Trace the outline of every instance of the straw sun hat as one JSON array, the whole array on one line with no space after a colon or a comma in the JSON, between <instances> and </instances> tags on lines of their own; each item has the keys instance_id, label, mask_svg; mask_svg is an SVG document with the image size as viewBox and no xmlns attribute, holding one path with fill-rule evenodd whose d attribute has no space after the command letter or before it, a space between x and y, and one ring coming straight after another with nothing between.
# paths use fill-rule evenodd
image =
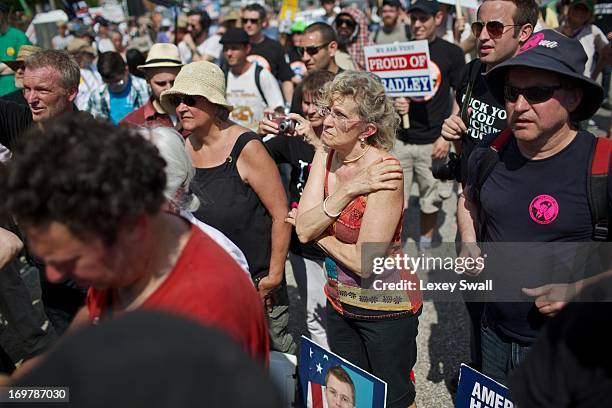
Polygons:
<instances>
[{"instance_id":1,"label":"straw sun hat","mask_svg":"<svg viewBox=\"0 0 612 408\"><path fill-rule=\"evenodd\" d=\"M182 63L179 50L176 45L168 43L156 43L151 48L147 56L145 64L137 66L138 69L156 68L165 67L182 67Z\"/></svg>"},{"instance_id":2,"label":"straw sun hat","mask_svg":"<svg viewBox=\"0 0 612 408\"><path fill-rule=\"evenodd\" d=\"M172 88L162 93L161 98L161 105L166 112L174 112L176 108L176 99L174 96L181 95L202 96L212 103L222 106L232 112L233 106L228 103L225 97L226 86L224 72L216 65L206 61L199 61L184 65L176 78Z\"/></svg>"}]
</instances>

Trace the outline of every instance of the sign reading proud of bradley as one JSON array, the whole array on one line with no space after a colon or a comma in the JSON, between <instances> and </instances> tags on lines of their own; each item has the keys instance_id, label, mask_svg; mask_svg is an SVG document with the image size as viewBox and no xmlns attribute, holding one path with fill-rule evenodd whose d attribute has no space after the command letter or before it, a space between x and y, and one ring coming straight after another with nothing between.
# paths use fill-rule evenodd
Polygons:
<instances>
[{"instance_id":1,"label":"sign reading proud of bradley","mask_svg":"<svg viewBox=\"0 0 612 408\"><path fill-rule=\"evenodd\" d=\"M462 363L460 371L459 383L455 403L455 408L514 408L514 404L510 399L508 389L504 386L479 372Z\"/></svg>"},{"instance_id":2,"label":"sign reading proud of bradley","mask_svg":"<svg viewBox=\"0 0 612 408\"><path fill-rule=\"evenodd\" d=\"M429 65L430 60L428 42L423 40L409 42L369 46L363 47L366 61L366 69L380 77L388 95L394 97L407 96L411 97L420 96L428 96L433 92L432 88L433 82L431 76Z\"/></svg>"}]
</instances>

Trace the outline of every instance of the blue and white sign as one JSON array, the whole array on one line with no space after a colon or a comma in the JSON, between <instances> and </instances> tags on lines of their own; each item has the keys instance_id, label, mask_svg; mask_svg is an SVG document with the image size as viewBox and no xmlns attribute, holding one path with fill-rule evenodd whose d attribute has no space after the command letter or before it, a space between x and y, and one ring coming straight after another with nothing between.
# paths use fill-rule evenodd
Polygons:
<instances>
[{"instance_id":1,"label":"blue and white sign","mask_svg":"<svg viewBox=\"0 0 612 408\"><path fill-rule=\"evenodd\" d=\"M508 388L479 372L464 364L461 364L459 382L455 404L455 408L514 408L515 406L510 398Z\"/></svg>"}]
</instances>

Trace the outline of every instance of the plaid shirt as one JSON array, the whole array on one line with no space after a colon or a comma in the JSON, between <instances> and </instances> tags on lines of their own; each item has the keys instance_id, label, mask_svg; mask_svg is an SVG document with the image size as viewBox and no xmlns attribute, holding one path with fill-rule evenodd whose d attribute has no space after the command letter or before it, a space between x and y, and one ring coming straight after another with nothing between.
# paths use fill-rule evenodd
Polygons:
<instances>
[{"instance_id":1,"label":"plaid shirt","mask_svg":"<svg viewBox=\"0 0 612 408\"><path fill-rule=\"evenodd\" d=\"M110 119L110 96L108 88L108 85L104 84L99 92L92 92L92 93L87 106L87 111L97 118L101 118ZM133 105L134 111L148 102L150 94L148 83L143 79L130 75L131 84L128 99Z\"/></svg>"}]
</instances>

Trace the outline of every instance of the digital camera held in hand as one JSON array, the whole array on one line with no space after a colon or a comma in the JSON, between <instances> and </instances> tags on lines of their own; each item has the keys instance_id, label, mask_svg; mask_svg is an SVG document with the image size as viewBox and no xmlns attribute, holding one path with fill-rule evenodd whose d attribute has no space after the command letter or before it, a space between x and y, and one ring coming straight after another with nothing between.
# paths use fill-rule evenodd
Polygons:
<instances>
[{"instance_id":1,"label":"digital camera held in hand","mask_svg":"<svg viewBox=\"0 0 612 408\"><path fill-rule=\"evenodd\" d=\"M288 118L284 118L279 124L278 122L279 135L284 135L291 134L295 131L296 123L294 120Z\"/></svg>"}]
</instances>

